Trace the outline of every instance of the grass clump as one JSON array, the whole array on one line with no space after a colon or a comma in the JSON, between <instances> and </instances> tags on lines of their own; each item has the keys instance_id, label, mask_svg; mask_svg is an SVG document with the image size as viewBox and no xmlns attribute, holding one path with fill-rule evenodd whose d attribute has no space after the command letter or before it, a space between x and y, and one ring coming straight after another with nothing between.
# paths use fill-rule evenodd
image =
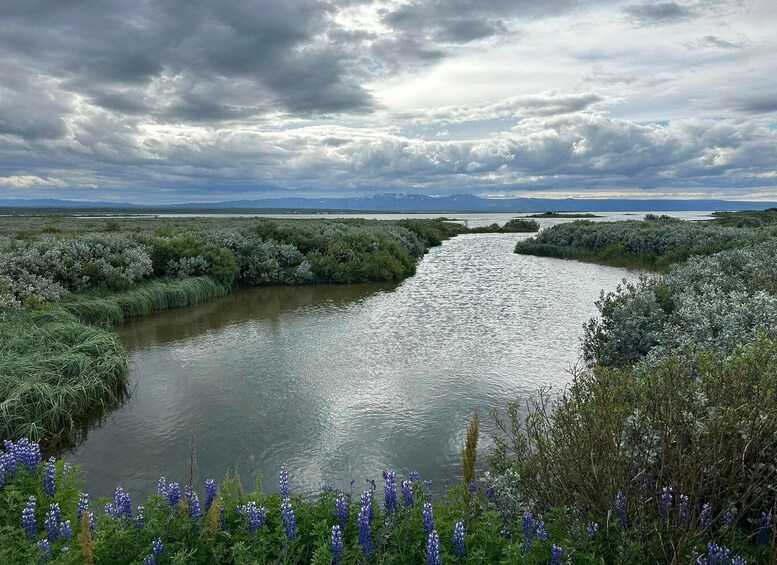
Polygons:
<instances>
[{"instance_id":1,"label":"grass clump","mask_svg":"<svg viewBox=\"0 0 777 565\"><path fill-rule=\"evenodd\" d=\"M38 440L50 441L57 436L66 435L77 428L80 421L89 415L116 405L127 395L126 385L129 368L127 355L115 334L84 325L73 316L61 311L25 311L6 314L0 325L0 421L0 436L7 438L29 437Z\"/></svg>"},{"instance_id":2,"label":"grass clump","mask_svg":"<svg viewBox=\"0 0 777 565\"><path fill-rule=\"evenodd\" d=\"M191 305L228 294L229 289L208 277L185 277L177 279L161 279L144 282L129 290L117 293L86 293L69 295L60 302L60 306L84 323L105 327L110 327L130 318L148 315L158 311Z\"/></svg>"}]
</instances>

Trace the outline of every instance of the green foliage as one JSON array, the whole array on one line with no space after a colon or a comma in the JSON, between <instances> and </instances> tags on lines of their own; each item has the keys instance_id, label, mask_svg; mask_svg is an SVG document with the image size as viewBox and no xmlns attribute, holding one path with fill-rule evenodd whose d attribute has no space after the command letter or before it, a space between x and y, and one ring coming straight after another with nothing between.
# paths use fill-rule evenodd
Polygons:
<instances>
[{"instance_id":1,"label":"green foliage","mask_svg":"<svg viewBox=\"0 0 777 565\"><path fill-rule=\"evenodd\" d=\"M673 355L652 366L643 362L634 368L614 370L600 367L576 374L574 383L555 403L548 393L528 402L528 413L523 419L517 406L512 406L490 461L494 469L516 477L512 491L541 511L564 508L582 511L584 523L611 524L599 533L602 548L611 551L607 562L626 562L621 552L638 547L643 559L652 562L685 562L711 538L730 546L734 552L766 563L770 547L753 545L751 536L762 512L773 510L777 504L777 401L777 343L762 337L755 343L738 349L724 362L708 351L689 357ZM615 495L622 492L628 502L628 528L613 523ZM672 487L676 496L671 511L661 512L661 488ZM681 493L689 496L688 516L682 517L676 503ZM699 523L703 504L711 505L710 526ZM732 510L732 522L726 525L723 515Z\"/></svg>"},{"instance_id":2,"label":"green foliage","mask_svg":"<svg viewBox=\"0 0 777 565\"><path fill-rule=\"evenodd\" d=\"M647 215L646 221L594 222L583 220L552 226L530 239L518 242L515 253L598 262L615 266L665 270L675 263L684 261L695 255L709 255L728 249L752 245L773 238L777 233L775 227L753 228L724 227L711 222L688 222L665 216Z\"/></svg>"},{"instance_id":3,"label":"green foliage","mask_svg":"<svg viewBox=\"0 0 777 565\"><path fill-rule=\"evenodd\" d=\"M237 273L237 265L234 254L222 247L207 243L203 239L190 235L167 238L154 238L150 240L153 268L156 276L187 276L208 275L217 283L226 286L231 286Z\"/></svg>"},{"instance_id":4,"label":"green foliage","mask_svg":"<svg viewBox=\"0 0 777 565\"><path fill-rule=\"evenodd\" d=\"M469 233L531 233L538 232L540 228L539 224L536 220L530 219L524 219L518 218L507 221L502 227L496 223L487 226L471 228Z\"/></svg>"}]
</instances>

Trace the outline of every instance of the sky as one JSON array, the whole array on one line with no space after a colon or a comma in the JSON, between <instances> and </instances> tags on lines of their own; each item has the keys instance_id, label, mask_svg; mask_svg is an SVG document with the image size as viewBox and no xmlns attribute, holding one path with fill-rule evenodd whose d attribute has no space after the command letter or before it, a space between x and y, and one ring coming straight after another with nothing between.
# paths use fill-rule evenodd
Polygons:
<instances>
[{"instance_id":1,"label":"sky","mask_svg":"<svg viewBox=\"0 0 777 565\"><path fill-rule=\"evenodd\" d=\"M462 193L488 197L711 198L777 201L777 3L773 0L622 1L612 0L229 0L0 0L0 199L53 198L160 203L272 198L286 196L334 197L392 193L443 195Z\"/></svg>"}]
</instances>

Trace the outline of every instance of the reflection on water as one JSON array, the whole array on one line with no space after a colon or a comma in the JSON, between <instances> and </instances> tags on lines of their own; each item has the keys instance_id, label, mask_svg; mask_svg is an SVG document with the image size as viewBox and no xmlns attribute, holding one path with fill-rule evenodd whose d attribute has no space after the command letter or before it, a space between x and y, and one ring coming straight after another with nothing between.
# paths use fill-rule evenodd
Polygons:
<instances>
[{"instance_id":1,"label":"reflection on water","mask_svg":"<svg viewBox=\"0 0 777 565\"><path fill-rule=\"evenodd\" d=\"M92 495L108 494L118 484L139 496L153 492L158 476L180 481L188 478L191 440L193 436L200 481L236 467L247 480L261 472L271 489L280 465L287 462L292 470L291 486L298 491L316 491L324 481L345 487L353 477L360 483L389 467L403 473L418 469L424 478L451 480L458 472L459 450L473 409L485 413L546 385L564 386L570 378L565 369L577 361L582 324L597 312L593 304L602 288L612 288L630 273L620 269L513 254L513 246L524 234L462 235L431 251L420 264L416 275L397 286L364 285L266 288L243 291L222 300L133 322L119 332L132 353L133 399L110 416L69 459L84 466Z\"/></svg>"}]
</instances>

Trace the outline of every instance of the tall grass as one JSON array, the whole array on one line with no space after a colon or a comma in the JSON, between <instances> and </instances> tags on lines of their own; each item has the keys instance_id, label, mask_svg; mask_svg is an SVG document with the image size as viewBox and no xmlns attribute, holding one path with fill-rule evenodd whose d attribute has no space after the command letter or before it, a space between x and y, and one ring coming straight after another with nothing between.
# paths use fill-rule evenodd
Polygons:
<instances>
[{"instance_id":1,"label":"tall grass","mask_svg":"<svg viewBox=\"0 0 777 565\"><path fill-rule=\"evenodd\" d=\"M208 277L188 277L176 279L157 279L140 284L129 290L117 293L87 293L70 295L60 303L61 307L78 318L81 322L102 327L110 327L130 318L147 315L157 311L188 306L228 294L229 288L219 284Z\"/></svg>"},{"instance_id":2,"label":"tall grass","mask_svg":"<svg viewBox=\"0 0 777 565\"><path fill-rule=\"evenodd\" d=\"M7 315L0 327L0 436L6 438L30 437L36 440L50 440L59 435L65 435L76 428L80 420L88 415L115 405L125 397L127 392L128 358L116 335L96 328L85 326L73 316L61 311L53 310L41 312L18 312Z\"/></svg>"}]
</instances>

